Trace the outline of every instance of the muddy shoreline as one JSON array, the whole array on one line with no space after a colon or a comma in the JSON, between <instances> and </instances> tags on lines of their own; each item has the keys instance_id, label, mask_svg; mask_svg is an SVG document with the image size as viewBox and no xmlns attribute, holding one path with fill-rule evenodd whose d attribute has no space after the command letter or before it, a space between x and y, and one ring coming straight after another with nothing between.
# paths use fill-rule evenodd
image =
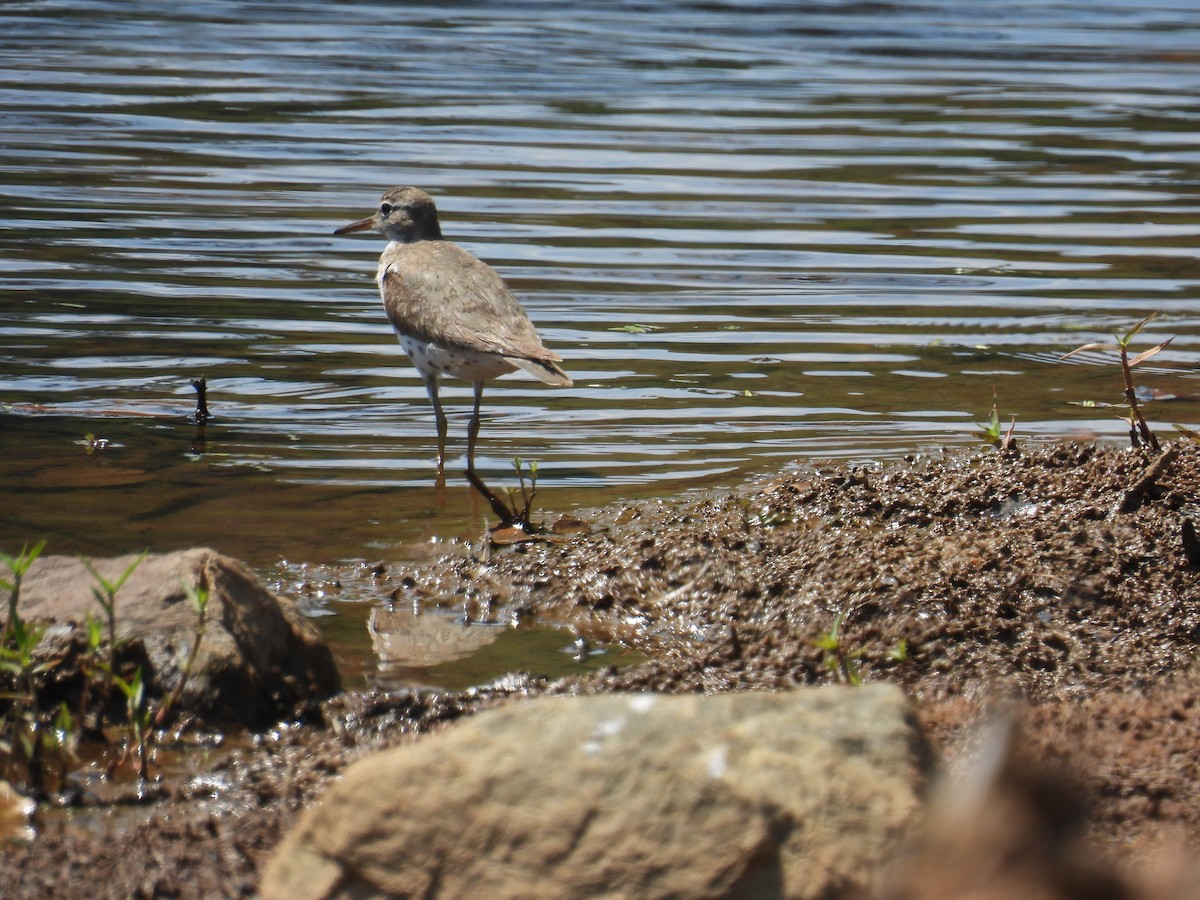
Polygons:
<instances>
[{"instance_id":1,"label":"muddy shoreline","mask_svg":"<svg viewBox=\"0 0 1200 900\"><path fill-rule=\"evenodd\" d=\"M1123 865L1136 867L1165 847L1195 846L1200 834L1200 801L1194 775L1200 755L1198 562L1188 523L1200 518L1200 446L1182 440L1161 473L1146 483L1156 459L1150 454L1095 444L1026 444L1018 454L956 453L870 468L822 466L688 501L655 501L597 510L585 517L590 530L562 542L524 544L490 556L456 555L419 565L384 563L374 576L417 605L455 607L476 618L530 616L569 622L586 640L624 643L651 657L644 665L553 682L513 674L491 687L462 692L351 692L315 707L171 786L136 815L95 816L86 828L62 812L42 816L34 843L4 849L12 896L68 895L89 883L105 896L246 896L254 894L261 867L290 824L350 762L377 748L403 743L484 708L547 692L780 690L855 678L898 682L913 699L927 732L950 772L963 765L980 719L999 707L1010 711L1024 758L1069 773L1086 807L1086 841Z\"/></svg>"}]
</instances>

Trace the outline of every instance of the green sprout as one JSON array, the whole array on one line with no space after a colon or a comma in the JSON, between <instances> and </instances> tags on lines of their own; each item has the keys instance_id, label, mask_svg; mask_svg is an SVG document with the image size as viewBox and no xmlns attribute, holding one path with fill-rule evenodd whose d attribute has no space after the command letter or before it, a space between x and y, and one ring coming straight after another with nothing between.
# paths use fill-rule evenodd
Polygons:
<instances>
[{"instance_id":1,"label":"green sprout","mask_svg":"<svg viewBox=\"0 0 1200 900\"><path fill-rule=\"evenodd\" d=\"M198 619L193 641L178 684L167 699L159 708L154 719L155 726L161 726L181 697L194 666L207 625L207 608L209 600L209 588L199 585L194 586L184 583L183 587L197 613Z\"/></svg>"},{"instance_id":2,"label":"green sprout","mask_svg":"<svg viewBox=\"0 0 1200 900\"><path fill-rule=\"evenodd\" d=\"M1014 437L1016 418L1015 414L1011 416L1007 431L1006 432L998 414L998 397L996 391L993 387L993 402L991 408L989 421L985 423L979 423L979 430L971 433L1001 452L1015 451L1016 445Z\"/></svg>"},{"instance_id":3,"label":"green sprout","mask_svg":"<svg viewBox=\"0 0 1200 900\"><path fill-rule=\"evenodd\" d=\"M1147 424L1137 397L1132 371L1137 366L1161 352L1174 338L1170 338L1132 357L1129 356L1129 347L1135 337L1159 313L1153 313L1134 325L1132 329L1123 336L1115 337L1115 343L1099 342L1084 344L1059 358L1063 360L1080 353L1097 350L1118 350L1125 387L1124 396L1130 413L1123 419L1129 423L1131 445L1136 449L1144 445L1156 453L1161 452L1159 442Z\"/></svg>"},{"instance_id":4,"label":"green sprout","mask_svg":"<svg viewBox=\"0 0 1200 900\"><path fill-rule=\"evenodd\" d=\"M826 651L824 662L825 667L834 673L835 677L849 685L858 686L863 683L855 661L864 654L862 649L850 651L840 633L846 617L846 612L842 611L836 615L829 630L812 641L815 647Z\"/></svg>"},{"instance_id":5,"label":"green sprout","mask_svg":"<svg viewBox=\"0 0 1200 900\"><path fill-rule=\"evenodd\" d=\"M106 616L108 631L109 657L107 669L111 677L115 669L118 644L116 637L115 597L118 590L122 587L148 554L148 551L143 551L116 579L111 581L100 574L91 562L85 559L81 561L98 584L92 588L93 595L104 611Z\"/></svg>"},{"instance_id":6,"label":"green sprout","mask_svg":"<svg viewBox=\"0 0 1200 900\"><path fill-rule=\"evenodd\" d=\"M517 456L513 462L519 484L518 488L506 488L507 501L486 484L474 470L468 470L465 474L470 483L486 499L499 520L498 529L516 528L528 535L542 532L541 525L532 521L534 501L537 493L537 481L538 467L536 461L528 461L528 474L526 474L526 461Z\"/></svg>"}]
</instances>

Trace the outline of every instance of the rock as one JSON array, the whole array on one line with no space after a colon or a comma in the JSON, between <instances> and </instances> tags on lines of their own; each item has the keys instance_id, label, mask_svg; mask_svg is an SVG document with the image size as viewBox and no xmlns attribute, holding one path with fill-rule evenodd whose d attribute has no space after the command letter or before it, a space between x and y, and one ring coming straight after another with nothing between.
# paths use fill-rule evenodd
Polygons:
<instances>
[{"instance_id":1,"label":"rock","mask_svg":"<svg viewBox=\"0 0 1200 900\"><path fill-rule=\"evenodd\" d=\"M234 722L257 728L274 723L301 701L328 696L341 688L332 655L317 630L289 600L276 597L242 564L205 547L146 557L116 593L116 636L142 641L148 665L143 675L151 694L166 695L178 685L196 634L197 612L182 586L207 585L209 592L206 629L179 707L219 722ZM21 583L20 612L27 621L53 624L45 637L60 647L82 634L89 614L104 621L105 613L92 594L97 581L78 558L49 556L37 559ZM138 557L128 556L91 562L95 569L109 581L116 581Z\"/></svg>"},{"instance_id":2,"label":"rock","mask_svg":"<svg viewBox=\"0 0 1200 900\"><path fill-rule=\"evenodd\" d=\"M865 886L880 863L889 857L914 813L932 764L930 755L902 692L889 684L854 689L835 687L712 696L646 694L541 698L485 712L414 744L380 753L354 764L286 838L263 874L263 900L373 896L526 898L659 897L717 898L828 897L835 891Z\"/></svg>"},{"instance_id":3,"label":"rock","mask_svg":"<svg viewBox=\"0 0 1200 900\"><path fill-rule=\"evenodd\" d=\"M0 779L0 847L9 841L32 841L36 835L30 824L30 819L36 809L37 804L32 800L20 794L6 781Z\"/></svg>"},{"instance_id":4,"label":"rock","mask_svg":"<svg viewBox=\"0 0 1200 900\"><path fill-rule=\"evenodd\" d=\"M1180 900L1197 897L1197 863L1183 842L1142 852L1135 868L1088 832L1093 823L1087 795L1076 776L1061 763L1031 752L1029 736L1018 733L1008 715L996 718L970 740L977 747L953 779L944 773L930 793L930 801L920 826L912 830L875 900L941 900L1021 898L1025 900Z\"/></svg>"}]
</instances>

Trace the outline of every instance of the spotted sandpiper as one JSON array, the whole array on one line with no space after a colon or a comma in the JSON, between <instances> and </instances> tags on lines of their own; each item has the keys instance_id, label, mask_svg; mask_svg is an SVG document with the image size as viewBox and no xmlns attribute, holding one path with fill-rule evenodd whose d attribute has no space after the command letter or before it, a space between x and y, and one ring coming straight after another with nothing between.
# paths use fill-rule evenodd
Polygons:
<instances>
[{"instance_id":1,"label":"spotted sandpiper","mask_svg":"<svg viewBox=\"0 0 1200 900\"><path fill-rule=\"evenodd\" d=\"M443 238L433 198L418 188L403 185L386 191L373 215L335 230L335 236L369 229L382 233L389 241L380 258L376 278L387 315L402 347L422 377L436 417L438 433L437 465L440 473L444 467L447 422L438 397L438 376L449 375L474 382L474 407L468 430L467 470L474 471L474 451L480 425L480 407L484 382L520 368L549 385L572 386L572 379L557 365L563 358L544 347L527 314L495 270L459 246Z\"/></svg>"}]
</instances>

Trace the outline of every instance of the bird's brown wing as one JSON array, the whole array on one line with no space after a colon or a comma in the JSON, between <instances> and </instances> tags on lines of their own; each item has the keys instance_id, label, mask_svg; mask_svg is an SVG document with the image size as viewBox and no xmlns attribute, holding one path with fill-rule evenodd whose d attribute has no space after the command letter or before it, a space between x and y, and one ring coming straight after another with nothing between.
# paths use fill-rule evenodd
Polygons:
<instances>
[{"instance_id":1,"label":"bird's brown wing","mask_svg":"<svg viewBox=\"0 0 1200 900\"><path fill-rule=\"evenodd\" d=\"M380 291L389 320L399 332L444 344L533 362L566 377L555 364L562 358L544 347L526 313L495 270L457 245L447 241L422 241L391 245L380 259Z\"/></svg>"}]
</instances>

